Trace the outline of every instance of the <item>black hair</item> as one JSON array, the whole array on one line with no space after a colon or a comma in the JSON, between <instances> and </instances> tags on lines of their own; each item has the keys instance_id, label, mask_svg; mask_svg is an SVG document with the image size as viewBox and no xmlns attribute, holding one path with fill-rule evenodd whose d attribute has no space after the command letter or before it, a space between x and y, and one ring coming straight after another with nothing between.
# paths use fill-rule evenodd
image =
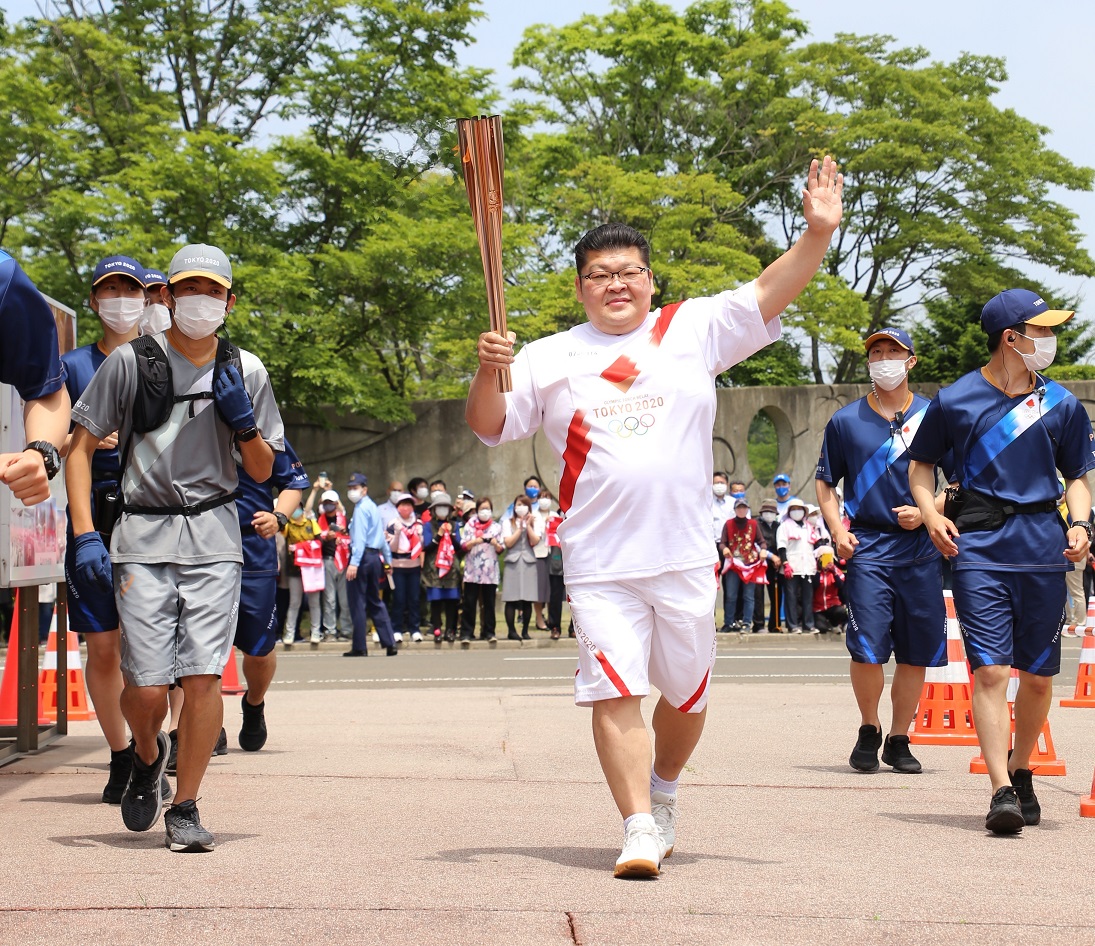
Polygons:
<instances>
[{"instance_id":1,"label":"black hair","mask_svg":"<svg viewBox=\"0 0 1095 946\"><path fill-rule=\"evenodd\" d=\"M715 476L721 477L729 483L729 478L726 472L719 470L714 470L711 478L717 477Z\"/></svg>"},{"instance_id":2,"label":"black hair","mask_svg":"<svg viewBox=\"0 0 1095 946\"><path fill-rule=\"evenodd\" d=\"M650 244L642 234L626 224L612 223L599 226L586 233L574 247L576 271L581 275L590 254L609 250L636 249L640 252L644 267L649 267L650 255Z\"/></svg>"},{"instance_id":3,"label":"black hair","mask_svg":"<svg viewBox=\"0 0 1095 946\"><path fill-rule=\"evenodd\" d=\"M542 489L543 484L540 478L536 475L532 474L525 479L523 486L527 487L530 481L535 480L539 485Z\"/></svg>"},{"instance_id":4,"label":"black hair","mask_svg":"<svg viewBox=\"0 0 1095 946\"><path fill-rule=\"evenodd\" d=\"M413 495L419 485L425 485L428 487L428 482L425 478L418 476L420 477L414 477L407 483L407 491Z\"/></svg>"}]
</instances>

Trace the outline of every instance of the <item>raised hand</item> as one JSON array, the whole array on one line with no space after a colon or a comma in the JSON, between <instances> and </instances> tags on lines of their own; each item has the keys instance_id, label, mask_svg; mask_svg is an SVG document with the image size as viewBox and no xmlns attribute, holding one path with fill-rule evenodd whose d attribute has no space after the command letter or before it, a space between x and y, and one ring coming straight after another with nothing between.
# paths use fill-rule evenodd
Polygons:
<instances>
[{"instance_id":1,"label":"raised hand","mask_svg":"<svg viewBox=\"0 0 1095 946\"><path fill-rule=\"evenodd\" d=\"M803 214L809 229L831 234L838 226L842 217L842 202L843 176L839 171L839 165L827 154L820 163L815 159L811 162L806 184L802 191L803 203Z\"/></svg>"}]
</instances>

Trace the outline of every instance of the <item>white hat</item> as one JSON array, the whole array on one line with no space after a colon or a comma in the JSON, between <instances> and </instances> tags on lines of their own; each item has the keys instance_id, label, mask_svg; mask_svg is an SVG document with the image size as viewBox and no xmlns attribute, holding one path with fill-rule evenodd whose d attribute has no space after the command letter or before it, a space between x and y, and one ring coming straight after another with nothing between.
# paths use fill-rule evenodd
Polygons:
<instances>
[{"instance_id":1,"label":"white hat","mask_svg":"<svg viewBox=\"0 0 1095 946\"><path fill-rule=\"evenodd\" d=\"M337 492L333 490L326 490L321 495L321 502L332 502L336 503L339 502L339 496Z\"/></svg>"}]
</instances>

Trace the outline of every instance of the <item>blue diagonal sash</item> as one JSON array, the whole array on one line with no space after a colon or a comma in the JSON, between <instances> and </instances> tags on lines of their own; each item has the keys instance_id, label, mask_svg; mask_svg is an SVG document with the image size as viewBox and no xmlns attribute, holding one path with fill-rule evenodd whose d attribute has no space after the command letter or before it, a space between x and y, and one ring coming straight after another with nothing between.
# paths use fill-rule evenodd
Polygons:
<instances>
[{"instance_id":1,"label":"blue diagonal sash","mask_svg":"<svg viewBox=\"0 0 1095 946\"><path fill-rule=\"evenodd\" d=\"M907 450L907 445L911 442L924 418L926 403L917 405L915 401L911 413L904 417L899 436L892 436L881 444L863 466L855 479L854 490L854 499L846 499L845 507L849 517L855 518L859 503L885 473L887 468L899 459Z\"/></svg>"},{"instance_id":2,"label":"blue diagonal sash","mask_svg":"<svg viewBox=\"0 0 1095 946\"><path fill-rule=\"evenodd\" d=\"M974 444L966 457L964 485L968 486L1004 449L1068 397L1069 391L1055 382L1046 382L1044 396L1033 393L1023 399L1001 418L984 434Z\"/></svg>"}]
</instances>

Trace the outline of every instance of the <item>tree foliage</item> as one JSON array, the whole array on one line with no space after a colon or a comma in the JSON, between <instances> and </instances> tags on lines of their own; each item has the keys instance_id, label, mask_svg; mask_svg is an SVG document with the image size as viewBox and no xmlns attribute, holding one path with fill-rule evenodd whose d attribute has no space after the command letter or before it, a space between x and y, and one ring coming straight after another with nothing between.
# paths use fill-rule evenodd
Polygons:
<instances>
[{"instance_id":1,"label":"tree foliage","mask_svg":"<svg viewBox=\"0 0 1095 946\"><path fill-rule=\"evenodd\" d=\"M184 242L216 242L235 260L238 302L227 328L268 365L282 403L316 414L325 405L389 418L408 417L411 399L462 395L474 369L474 337L487 326L482 269L454 149L453 117L492 111L503 95L486 72L458 65L482 12L474 0L107 0L95 6L61 0L42 18L0 27L0 158L0 239L51 296L82 300L98 257L122 251L161 268ZM658 304L729 288L754 277L796 239L802 227L800 189L810 158L833 152L846 170L845 218L821 273L784 317L785 339L726 374L719 383L739 385L863 380L863 333L893 322L913 328L921 351L918 377L941 381L985 356L974 313L1001 287L1031 284L1018 267L1028 261L1062 274L1095 274L1072 215L1054 196L1062 190L1091 190L1093 171L1073 165L1045 145L1046 128L993 102L1006 68L998 58L965 55L948 64L875 35L807 44L808 26L781 0L697 0L682 11L656 0L618 0L607 14L528 30L512 57L521 74L505 112L506 155L504 257L510 325L523 341L569 327L585 317L575 299L572 246L588 228L609 220L627 222L649 235ZM1058 370L1067 375L1092 347L1079 326L1064 331ZM80 340L95 337L95 319L85 311Z\"/></svg>"}]
</instances>

